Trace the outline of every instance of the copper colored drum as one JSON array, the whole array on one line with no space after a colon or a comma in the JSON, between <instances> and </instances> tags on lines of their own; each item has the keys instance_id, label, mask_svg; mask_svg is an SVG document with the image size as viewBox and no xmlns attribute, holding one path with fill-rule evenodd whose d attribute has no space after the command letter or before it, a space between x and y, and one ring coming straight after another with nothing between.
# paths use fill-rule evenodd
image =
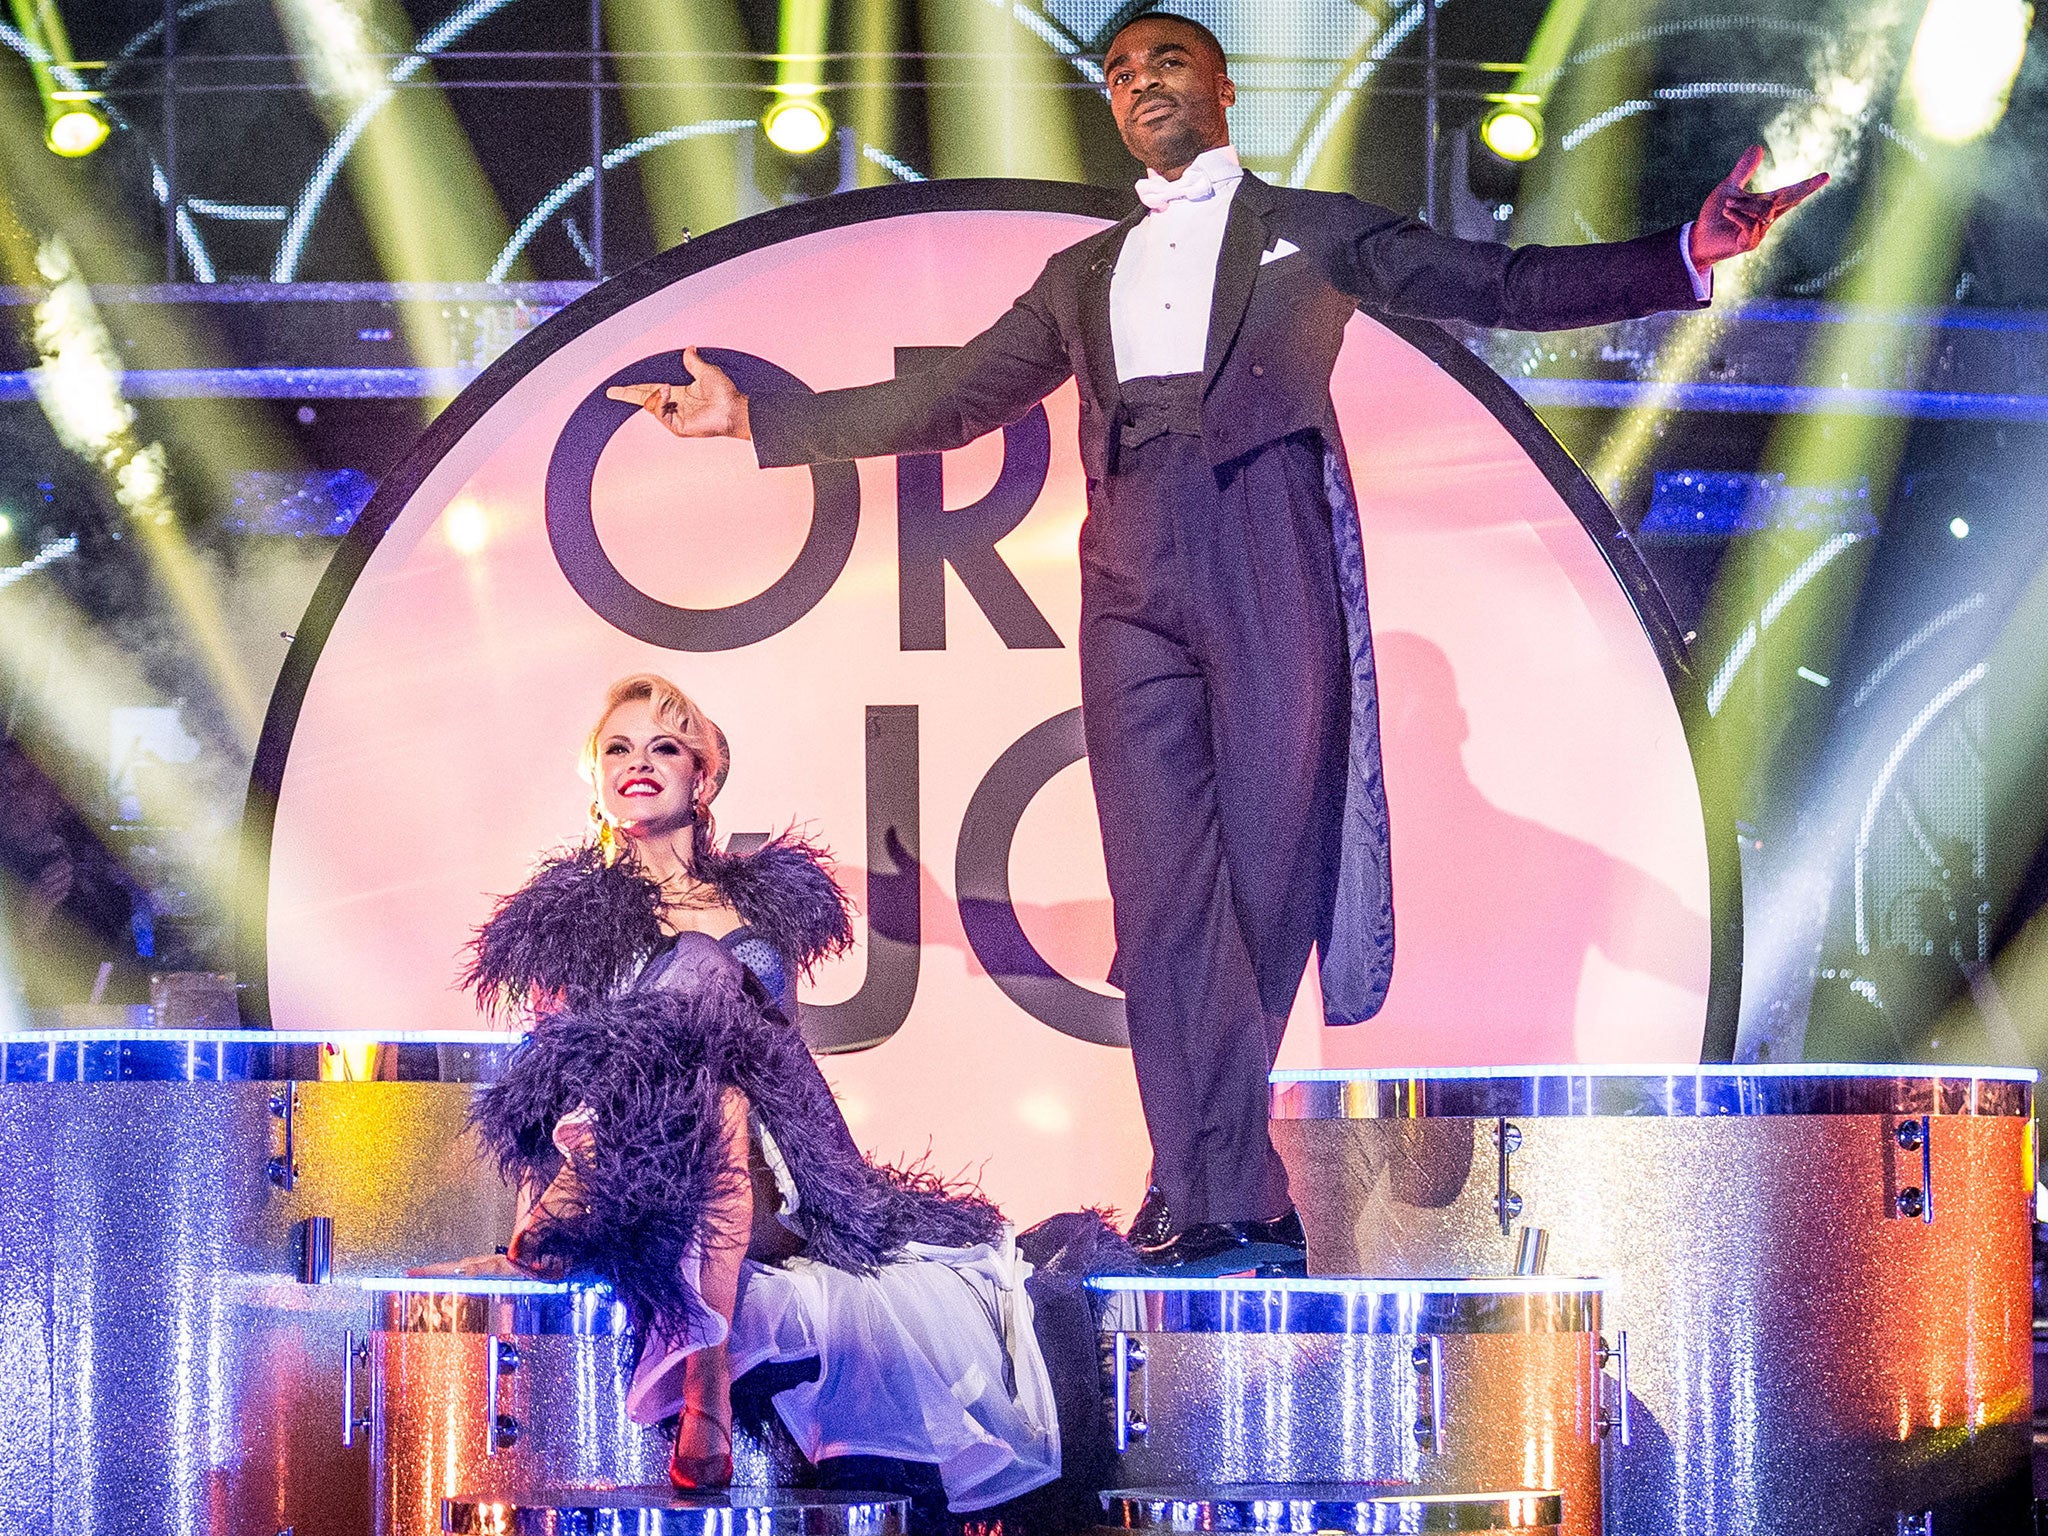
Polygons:
<instances>
[{"instance_id":1,"label":"copper colored drum","mask_svg":"<svg viewBox=\"0 0 2048 1536\"><path fill-rule=\"evenodd\" d=\"M427 1536L442 1529L442 1500L457 1491L488 1504L534 1496L541 1490L604 1490L643 1485L667 1486L668 1439L658 1429L642 1427L626 1417L625 1398L631 1375L631 1343L625 1310L604 1287L519 1280L384 1279L363 1282L371 1293L373 1329L352 1357L349 1398L359 1414L351 1431L368 1435L377 1536ZM734 1428L735 1484L744 1489L773 1484L792 1469L775 1458L786 1453ZM369 1374L357 1393L359 1362Z\"/></svg>"},{"instance_id":2,"label":"copper colored drum","mask_svg":"<svg viewBox=\"0 0 2048 1536\"><path fill-rule=\"evenodd\" d=\"M1560 1530L1562 1498L1555 1490L1465 1494L1375 1493L1341 1485L1265 1485L1240 1487L1113 1490L1103 1495L1106 1529L1151 1532L1161 1536L1189 1536L1210 1532L1281 1533L1357 1533L1361 1536L1379 1536L1383 1533L1518 1533L1522 1536L1550 1536Z\"/></svg>"},{"instance_id":3,"label":"copper colored drum","mask_svg":"<svg viewBox=\"0 0 2048 1536\"><path fill-rule=\"evenodd\" d=\"M625 1311L604 1288L509 1279L465 1280L370 1280L373 1326L368 1345L364 1428L369 1437L377 1536L427 1536L442 1529L442 1499L453 1493L510 1497L542 1488L666 1484L667 1446L660 1435L631 1422L624 1411L631 1350Z\"/></svg>"},{"instance_id":4,"label":"copper colored drum","mask_svg":"<svg viewBox=\"0 0 2048 1536\"><path fill-rule=\"evenodd\" d=\"M1550 1268L1607 1277L1607 1327L1630 1344L1632 1443L1608 1462L1608 1529L1620 1536L1896 1536L1900 1530L2024 1531L2030 1498L2032 1073L1797 1067L1573 1068L1372 1070L1275 1075L1273 1128L1307 1230L1311 1271L1422 1274L1512 1269L1525 1228L1547 1231Z\"/></svg>"},{"instance_id":5,"label":"copper colored drum","mask_svg":"<svg viewBox=\"0 0 2048 1536\"><path fill-rule=\"evenodd\" d=\"M1618 1397L1618 1378L1606 1375L1600 1281L1513 1276L1487 1279L1225 1278L1107 1277L1088 1282L1100 1299L1105 1366L1116 1426L1118 1482L1132 1489L1216 1488L1233 1485L1347 1485L1353 1493L1465 1494L1491 1490L1554 1489L1561 1497L1560 1531L1589 1536L1600 1530L1603 1438L1619 1421L1603 1410L1603 1398Z\"/></svg>"}]
</instances>

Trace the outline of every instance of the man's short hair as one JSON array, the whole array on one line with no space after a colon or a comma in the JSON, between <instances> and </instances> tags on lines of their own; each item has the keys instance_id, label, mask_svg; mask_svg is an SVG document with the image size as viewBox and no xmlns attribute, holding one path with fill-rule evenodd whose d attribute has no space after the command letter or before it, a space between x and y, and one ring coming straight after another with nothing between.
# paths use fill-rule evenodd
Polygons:
<instances>
[{"instance_id":1,"label":"man's short hair","mask_svg":"<svg viewBox=\"0 0 2048 1536\"><path fill-rule=\"evenodd\" d=\"M1114 48L1116 39L1132 26L1143 21L1167 21L1175 23L1197 35L1214 53L1219 62L1228 67L1228 56L1220 41L1210 29L1201 23L1185 16L1165 10L1149 8L1127 18L1111 37L1109 47L1105 49L1105 58Z\"/></svg>"}]
</instances>

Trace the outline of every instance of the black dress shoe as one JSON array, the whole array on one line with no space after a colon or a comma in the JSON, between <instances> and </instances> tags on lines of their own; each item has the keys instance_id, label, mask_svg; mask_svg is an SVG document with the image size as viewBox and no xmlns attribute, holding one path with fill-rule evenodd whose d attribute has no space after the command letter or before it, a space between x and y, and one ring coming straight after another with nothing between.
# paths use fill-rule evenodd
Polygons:
<instances>
[{"instance_id":1,"label":"black dress shoe","mask_svg":"<svg viewBox=\"0 0 2048 1536\"><path fill-rule=\"evenodd\" d=\"M1140 1257L1152 1269L1177 1269L1200 1265L1207 1266L1218 1260L1236 1261L1246 1246L1244 1224L1200 1223L1170 1235L1157 1244L1137 1247Z\"/></svg>"},{"instance_id":2,"label":"black dress shoe","mask_svg":"<svg viewBox=\"0 0 2048 1536\"><path fill-rule=\"evenodd\" d=\"M1162 1245L1172 1236L1171 1214L1164 1194L1156 1184L1149 1184L1144 1198L1125 1235L1127 1242L1140 1251Z\"/></svg>"},{"instance_id":3,"label":"black dress shoe","mask_svg":"<svg viewBox=\"0 0 2048 1536\"><path fill-rule=\"evenodd\" d=\"M1305 1237L1297 1211L1291 1209L1282 1216L1268 1221L1196 1224L1156 1244L1137 1248L1140 1256L1152 1269L1173 1269L1200 1274L1221 1274L1244 1270L1302 1274L1305 1257Z\"/></svg>"},{"instance_id":4,"label":"black dress shoe","mask_svg":"<svg viewBox=\"0 0 2048 1536\"><path fill-rule=\"evenodd\" d=\"M1245 1236L1248 1243L1273 1245L1305 1251L1305 1234L1297 1209L1291 1207L1284 1215L1269 1221L1245 1223Z\"/></svg>"}]
</instances>

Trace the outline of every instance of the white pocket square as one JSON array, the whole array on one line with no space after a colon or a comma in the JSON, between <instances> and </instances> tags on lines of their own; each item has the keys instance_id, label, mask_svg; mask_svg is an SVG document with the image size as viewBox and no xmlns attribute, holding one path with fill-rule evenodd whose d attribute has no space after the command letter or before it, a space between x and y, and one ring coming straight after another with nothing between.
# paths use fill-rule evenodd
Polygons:
<instances>
[{"instance_id":1,"label":"white pocket square","mask_svg":"<svg viewBox=\"0 0 2048 1536\"><path fill-rule=\"evenodd\" d=\"M1300 247L1282 237L1274 247L1261 253L1260 262L1262 266L1279 260L1298 252Z\"/></svg>"}]
</instances>

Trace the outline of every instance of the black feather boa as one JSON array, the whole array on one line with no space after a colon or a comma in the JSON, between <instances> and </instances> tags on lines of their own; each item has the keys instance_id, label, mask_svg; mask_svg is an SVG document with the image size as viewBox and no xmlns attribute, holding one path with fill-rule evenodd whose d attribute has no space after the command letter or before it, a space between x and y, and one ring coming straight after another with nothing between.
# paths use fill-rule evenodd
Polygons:
<instances>
[{"instance_id":1,"label":"black feather boa","mask_svg":"<svg viewBox=\"0 0 2048 1536\"><path fill-rule=\"evenodd\" d=\"M561 1164L550 1139L558 1118L581 1105L595 1112L595 1150L582 1181L584 1215L545 1223L534 1235L535 1251L610 1282L640 1322L677 1336L700 1305L682 1278L681 1265L728 1180L748 1177L729 1165L722 1140L722 1100L728 1087L743 1092L784 1155L800 1198L792 1218L810 1259L862 1274L896 1258L910 1240L957 1247L997 1238L1002 1218L991 1204L925 1173L875 1166L860 1153L817 1066L792 1027L767 1014L748 973L736 962L686 989L631 993L540 1018L499 1082L481 1091L471 1120L510 1183L530 1177L544 1186Z\"/></svg>"},{"instance_id":2,"label":"black feather boa","mask_svg":"<svg viewBox=\"0 0 2048 1536\"><path fill-rule=\"evenodd\" d=\"M546 859L523 888L502 900L477 933L462 981L493 1012L514 1012L551 1006L582 1007L617 993L664 943L661 889L629 858L611 859L594 842ZM697 872L800 973L850 946L852 937L847 899L823 865L820 849L787 832L750 854L700 853Z\"/></svg>"},{"instance_id":3,"label":"black feather boa","mask_svg":"<svg viewBox=\"0 0 2048 1536\"><path fill-rule=\"evenodd\" d=\"M595 1148L582 1179L583 1214L542 1223L530 1238L537 1253L611 1283L640 1325L677 1336L702 1307L681 1271L712 1205L747 1171L730 1167L722 1138L723 1097L728 1088L743 1092L781 1150L798 1190L798 1208L791 1218L811 1259L862 1275L896 1258L910 1241L958 1247L996 1239L1003 1219L993 1205L926 1172L875 1166L859 1151L816 1063L746 968L719 948L705 963L654 968L681 983L633 988L648 958L665 944L653 882L587 848L552 859L479 932L467 981L499 1007L534 1007L539 1015L501 1080L478 1094L470 1119L507 1180L547 1185L561 1165L551 1139L558 1119L582 1105L595 1114ZM800 967L844 947L850 938L843 899L809 846L785 837L748 856L722 856L707 874L748 923ZM712 942L686 934L681 941L713 950Z\"/></svg>"}]
</instances>

